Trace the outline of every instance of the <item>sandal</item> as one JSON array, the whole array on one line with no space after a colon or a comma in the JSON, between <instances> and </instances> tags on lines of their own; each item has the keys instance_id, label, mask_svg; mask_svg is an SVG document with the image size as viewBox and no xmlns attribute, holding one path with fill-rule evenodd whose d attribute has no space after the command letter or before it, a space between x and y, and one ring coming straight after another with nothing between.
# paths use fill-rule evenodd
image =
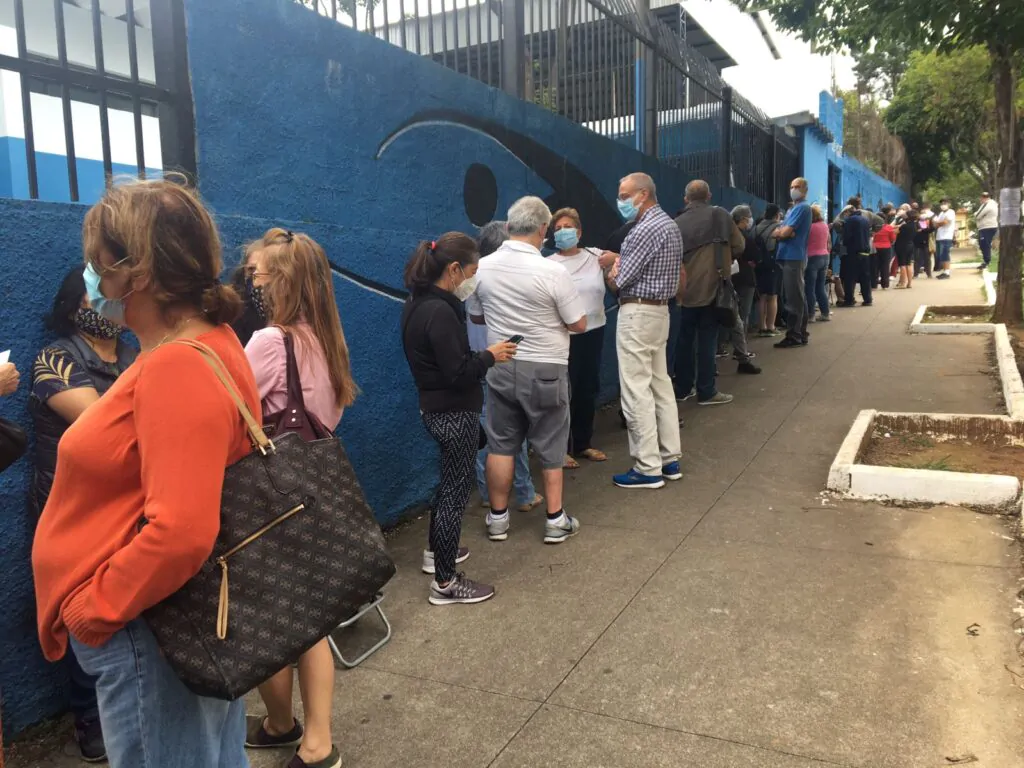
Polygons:
<instances>
[{"instance_id":1,"label":"sandal","mask_svg":"<svg viewBox=\"0 0 1024 768\"><path fill-rule=\"evenodd\" d=\"M518 509L522 512L527 512L531 511L544 502L544 497L536 493L532 501L519 505Z\"/></svg>"},{"instance_id":2,"label":"sandal","mask_svg":"<svg viewBox=\"0 0 1024 768\"><path fill-rule=\"evenodd\" d=\"M567 454L564 461L563 465L563 469L573 470L580 468L580 464L570 455Z\"/></svg>"},{"instance_id":3,"label":"sandal","mask_svg":"<svg viewBox=\"0 0 1024 768\"><path fill-rule=\"evenodd\" d=\"M607 460L606 454L599 450L592 448L588 448L580 453L579 455L593 462L603 462Z\"/></svg>"}]
</instances>

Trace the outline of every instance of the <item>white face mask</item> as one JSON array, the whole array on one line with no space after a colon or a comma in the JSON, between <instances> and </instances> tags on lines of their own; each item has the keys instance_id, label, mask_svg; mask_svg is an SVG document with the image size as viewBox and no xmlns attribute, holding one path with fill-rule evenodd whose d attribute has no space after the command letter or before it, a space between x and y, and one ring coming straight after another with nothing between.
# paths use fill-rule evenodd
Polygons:
<instances>
[{"instance_id":1,"label":"white face mask","mask_svg":"<svg viewBox=\"0 0 1024 768\"><path fill-rule=\"evenodd\" d=\"M477 284L477 279L475 275L468 278L455 288L453 292L457 299L461 301L465 301L475 292Z\"/></svg>"}]
</instances>

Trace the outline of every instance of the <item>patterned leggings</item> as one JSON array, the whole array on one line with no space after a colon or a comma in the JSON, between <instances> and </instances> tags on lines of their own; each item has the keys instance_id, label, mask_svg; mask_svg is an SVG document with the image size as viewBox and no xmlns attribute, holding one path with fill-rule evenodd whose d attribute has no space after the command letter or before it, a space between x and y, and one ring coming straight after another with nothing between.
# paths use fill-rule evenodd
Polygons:
<instances>
[{"instance_id":1,"label":"patterned leggings","mask_svg":"<svg viewBox=\"0 0 1024 768\"><path fill-rule=\"evenodd\" d=\"M433 499L429 533L429 546L435 555L436 582L445 583L454 577L463 514L471 491L479 439L479 412L443 412L439 413L423 413L421 417L428 432L440 447L440 482Z\"/></svg>"}]
</instances>

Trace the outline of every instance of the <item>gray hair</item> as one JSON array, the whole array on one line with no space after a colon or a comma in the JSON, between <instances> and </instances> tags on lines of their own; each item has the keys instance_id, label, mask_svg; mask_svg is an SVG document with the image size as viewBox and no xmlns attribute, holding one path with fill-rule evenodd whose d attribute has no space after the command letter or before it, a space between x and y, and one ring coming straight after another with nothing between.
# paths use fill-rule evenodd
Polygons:
<instances>
[{"instance_id":1,"label":"gray hair","mask_svg":"<svg viewBox=\"0 0 1024 768\"><path fill-rule=\"evenodd\" d=\"M706 181L700 179L696 179L688 183L685 190L686 199L692 202L705 202L709 200L711 196L711 192L710 187Z\"/></svg>"},{"instance_id":2,"label":"gray hair","mask_svg":"<svg viewBox=\"0 0 1024 768\"><path fill-rule=\"evenodd\" d=\"M477 239L477 245L481 257L487 256L495 252L509 237L506 221L492 221L479 229Z\"/></svg>"},{"instance_id":3,"label":"gray hair","mask_svg":"<svg viewBox=\"0 0 1024 768\"><path fill-rule=\"evenodd\" d=\"M628 175L620 180L620 184L627 181L631 181L638 191L646 191L651 201L656 203L657 199L656 185L652 177L646 173L636 172Z\"/></svg>"},{"instance_id":4,"label":"gray hair","mask_svg":"<svg viewBox=\"0 0 1024 768\"><path fill-rule=\"evenodd\" d=\"M533 234L543 227L547 227L551 220L552 214L546 203L538 197L528 196L519 199L509 208L507 227L509 236L524 236Z\"/></svg>"},{"instance_id":5,"label":"gray hair","mask_svg":"<svg viewBox=\"0 0 1024 768\"><path fill-rule=\"evenodd\" d=\"M733 208L731 212L734 222L738 223L748 218L752 218L753 216L750 206L746 205L738 205Z\"/></svg>"}]
</instances>

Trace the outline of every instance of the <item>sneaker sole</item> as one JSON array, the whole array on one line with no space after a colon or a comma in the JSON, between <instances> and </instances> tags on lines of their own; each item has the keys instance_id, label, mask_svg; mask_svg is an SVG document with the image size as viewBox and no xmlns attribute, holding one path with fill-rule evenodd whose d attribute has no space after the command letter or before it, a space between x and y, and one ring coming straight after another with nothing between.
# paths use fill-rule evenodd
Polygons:
<instances>
[{"instance_id":1,"label":"sneaker sole","mask_svg":"<svg viewBox=\"0 0 1024 768\"><path fill-rule=\"evenodd\" d=\"M296 740L285 742L281 742L270 744L256 744L246 741L244 745L246 749L255 749L259 750L266 749L277 749L297 747L301 744L302 740L301 738Z\"/></svg>"},{"instance_id":2,"label":"sneaker sole","mask_svg":"<svg viewBox=\"0 0 1024 768\"><path fill-rule=\"evenodd\" d=\"M507 532L499 534L488 534L489 541L503 541L507 540L508 536Z\"/></svg>"},{"instance_id":3,"label":"sneaker sole","mask_svg":"<svg viewBox=\"0 0 1024 768\"><path fill-rule=\"evenodd\" d=\"M662 488L665 483L663 478L657 482L638 484L622 484L613 481L616 487L628 489L655 489Z\"/></svg>"},{"instance_id":4,"label":"sneaker sole","mask_svg":"<svg viewBox=\"0 0 1024 768\"><path fill-rule=\"evenodd\" d=\"M493 592L485 596L472 598L437 598L432 595L428 596L428 602L432 605L438 606L462 604L477 604L488 600L494 597L495 593Z\"/></svg>"},{"instance_id":5,"label":"sneaker sole","mask_svg":"<svg viewBox=\"0 0 1024 768\"><path fill-rule=\"evenodd\" d=\"M698 406L707 406L724 405L733 402L731 399L727 401L708 401L698 402Z\"/></svg>"},{"instance_id":6,"label":"sneaker sole","mask_svg":"<svg viewBox=\"0 0 1024 768\"><path fill-rule=\"evenodd\" d=\"M571 532L567 532L563 535L558 537L545 535L544 540L544 544L557 545L578 534L579 530Z\"/></svg>"},{"instance_id":7,"label":"sneaker sole","mask_svg":"<svg viewBox=\"0 0 1024 768\"><path fill-rule=\"evenodd\" d=\"M682 479L682 473L676 474L663 474L663 479L669 481L677 481Z\"/></svg>"}]
</instances>

